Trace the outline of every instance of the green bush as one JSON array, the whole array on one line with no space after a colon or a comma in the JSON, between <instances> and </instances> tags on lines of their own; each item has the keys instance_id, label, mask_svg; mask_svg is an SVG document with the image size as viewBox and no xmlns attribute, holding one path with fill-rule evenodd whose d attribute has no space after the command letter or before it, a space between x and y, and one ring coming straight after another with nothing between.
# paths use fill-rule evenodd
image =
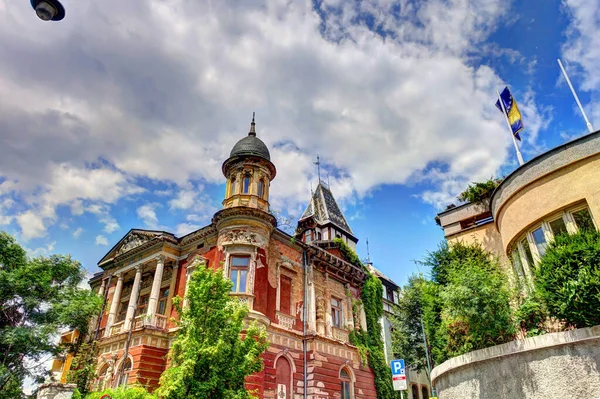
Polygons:
<instances>
[{"instance_id":1,"label":"green bush","mask_svg":"<svg viewBox=\"0 0 600 399\"><path fill-rule=\"evenodd\" d=\"M516 326L528 337L540 335L547 333L545 326L545 321L547 320L548 314L547 310L539 298L534 293L530 296L525 298L521 304L517 308L515 314Z\"/></svg>"},{"instance_id":2,"label":"green bush","mask_svg":"<svg viewBox=\"0 0 600 399\"><path fill-rule=\"evenodd\" d=\"M480 202L490 197L493 193L496 188L502 181L502 179L491 178L484 182L476 182L469 184L468 188L457 197L460 201L474 203Z\"/></svg>"},{"instance_id":3,"label":"green bush","mask_svg":"<svg viewBox=\"0 0 600 399\"><path fill-rule=\"evenodd\" d=\"M548 247L538 266L534 268L535 284L538 295L544 302L550 315L564 321L570 326L578 328L593 326L600 324L600 264L600 232L594 231L585 231L572 235L560 235Z\"/></svg>"},{"instance_id":4,"label":"green bush","mask_svg":"<svg viewBox=\"0 0 600 399\"><path fill-rule=\"evenodd\" d=\"M125 388L107 389L100 392L94 392L87 395L84 399L99 399L105 395L109 395L113 399L157 399L158 397L154 394L149 393L142 387L129 387Z\"/></svg>"}]
</instances>

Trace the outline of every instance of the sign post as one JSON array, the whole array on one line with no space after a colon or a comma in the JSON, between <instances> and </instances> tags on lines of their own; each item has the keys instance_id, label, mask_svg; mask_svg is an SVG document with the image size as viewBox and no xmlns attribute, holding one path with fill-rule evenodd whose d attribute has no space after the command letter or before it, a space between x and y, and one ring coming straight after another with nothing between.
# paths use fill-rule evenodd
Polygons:
<instances>
[{"instance_id":1,"label":"sign post","mask_svg":"<svg viewBox=\"0 0 600 399\"><path fill-rule=\"evenodd\" d=\"M405 368L405 364L403 359L396 360L392 360L391 363L392 378L394 390L407 390L407 384Z\"/></svg>"}]
</instances>

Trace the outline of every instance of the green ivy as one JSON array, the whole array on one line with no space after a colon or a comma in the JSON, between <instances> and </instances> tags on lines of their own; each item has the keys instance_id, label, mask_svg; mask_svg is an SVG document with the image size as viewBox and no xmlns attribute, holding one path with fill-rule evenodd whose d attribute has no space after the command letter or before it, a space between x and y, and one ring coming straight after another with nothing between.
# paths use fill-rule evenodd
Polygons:
<instances>
[{"instance_id":1,"label":"green ivy","mask_svg":"<svg viewBox=\"0 0 600 399\"><path fill-rule=\"evenodd\" d=\"M340 238L335 238L333 241L338 247L340 251L346 260L351 263L357 266L364 268L364 266L360 260L359 256Z\"/></svg>"},{"instance_id":2,"label":"green ivy","mask_svg":"<svg viewBox=\"0 0 600 399\"><path fill-rule=\"evenodd\" d=\"M365 313L367 325L367 332L361 329L351 332L350 337L351 343L357 347L360 357L364 359L365 353L368 364L373 371L375 376L375 385L378 399L389 399L399 397L392 385L391 371L387 364L384 353L384 345L382 337L381 325L379 321L382 316L383 310L383 286L379 278L370 272L361 290L361 298Z\"/></svg>"}]
</instances>

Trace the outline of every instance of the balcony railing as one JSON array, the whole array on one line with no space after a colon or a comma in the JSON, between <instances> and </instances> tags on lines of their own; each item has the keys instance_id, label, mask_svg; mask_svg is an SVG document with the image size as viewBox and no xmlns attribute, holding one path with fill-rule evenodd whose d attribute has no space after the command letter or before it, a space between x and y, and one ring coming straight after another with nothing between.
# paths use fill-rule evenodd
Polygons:
<instances>
[{"instance_id":1,"label":"balcony railing","mask_svg":"<svg viewBox=\"0 0 600 399\"><path fill-rule=\"evenodd\" d=\"M111 326L110 331L110 335L113 336L118 334L122 332L124 324L124 321L121 321Z\"/></svg>"},{"instance_id":2,"label":"balcony railing","mask_svg":"<svg viewBox=\"0 0 600 399\"><path fill-rule=\"evenodd\" d=\"M332 327L333 334L333 338L340 341L345 342L349 342L349 333L347 330L335 327Z\"/></svg>"},{"instance_id":3,"label":"balcony railing","mask_svg":"<svg viewBox=\"0 0 600 399\"><path fill-rule=\"evenodd\" d=\"M153 319L149 318L145 313L144 315L140 315L135 318L133 325L133 330L139 329L143 327L151 327L164 330L167 329L167 316L158 314L155 314ZM122 322L117 323L110 328L110 337L124 332L124 321L120 321Z\"/></svg>"},{"instance_id":4,"label":"balcony railing","mask_svg":"<svg viewBox=\"0 0 600 399\"><path fill-rule=\"evenodd\" d=\"M285 328L290 330L293 329L294 324L296 319L292 316L279 312L276 313L277 316L278 324Z\"/></svg>"}]
</instances>

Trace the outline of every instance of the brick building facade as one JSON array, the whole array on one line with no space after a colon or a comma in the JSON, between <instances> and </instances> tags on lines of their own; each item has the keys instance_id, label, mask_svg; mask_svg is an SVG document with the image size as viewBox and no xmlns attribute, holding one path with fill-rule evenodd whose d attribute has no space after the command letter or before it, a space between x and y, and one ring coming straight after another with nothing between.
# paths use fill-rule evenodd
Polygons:
<instances>
[{"instance_id":1,"label":"brick building facade","mask_svg":"<svg viewBox=\"0 0 600 399\"><path fill-rule=\"evenodd\" d=\"M106 299L95 332L99 345L97 388L138 383L154 389L166 365L166 355L178 326L169 320L178 318L171 299L177 295L184 297L189 276L199 264L222 271L234 284L231 295L249 306L249 317L265 326L271 344L264 355L264 370L247 378L247 388L258 390L259 398L376 398L372 370L363 364L356 349L349 341L349 331L360 326L366 330L364 311L351 304L360 297L360 289L366 277L365 271L360 264L345 259L333 239L340 238L351 248L355 248L357 240L337 204L328 186L319 181L293 237L278 229L275 217L269 213L269 187L277 172L266 146L256 135L253 119L249 134L237 143L221 169L227 181L223 208L214 215L211 224L180 238L168 232L136 229L129 231L98 264L102 271L91 278L90 285Z\"/></svg>"}]
</instances>

